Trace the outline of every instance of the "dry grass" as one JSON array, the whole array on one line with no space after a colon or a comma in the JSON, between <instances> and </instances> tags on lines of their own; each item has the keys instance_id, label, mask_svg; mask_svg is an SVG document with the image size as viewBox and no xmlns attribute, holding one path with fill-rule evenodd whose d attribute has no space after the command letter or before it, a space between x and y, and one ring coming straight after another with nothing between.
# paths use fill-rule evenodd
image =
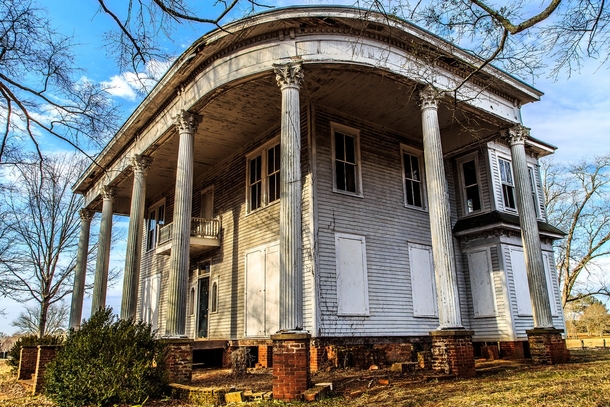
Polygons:
<instances>
[{"instance_id":1,"label":"dry grass","mask_svg":"<svg viewBox=\"0 0 610 407\"><path fill-rule=\"evenodd\" d=\"M574 350L572 354L572 363L554 366L533 366L527 362L502 361L486 362L477 362L477 377L472 379L424 382L421 377L395 374L383 369L375 372L363 371L336 371L314 376L315 381L333 380L345 396L337 396L315 403L285 403L279 402L247 403L252 406L286 406L291 405L329 407L389 406L396 407L416 406L433 407L478 406L529 406L610 407L610 351L596 350ZM0 361L0 406L31 407L50 407L54 405L42 396L29 397ZM147 402L144 406L187 406L176 401L160 400ZM390 385L379 385L377 380L370 380L378 377L389 378ZM196 384L203 386L207 384L204 377L200 377Z\"/></svg>"}]
</instances>

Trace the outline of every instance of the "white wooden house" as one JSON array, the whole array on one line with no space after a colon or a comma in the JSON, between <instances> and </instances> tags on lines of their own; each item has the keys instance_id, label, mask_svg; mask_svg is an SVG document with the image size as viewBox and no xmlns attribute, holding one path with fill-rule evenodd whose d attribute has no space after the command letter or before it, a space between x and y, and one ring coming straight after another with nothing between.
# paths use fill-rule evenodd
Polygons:
<instances>
[{"instance_id":1,"label":"white wooden house","mask_svg":"<svg viewBox=\"0 0 610 407\"><path fill-rule=\"evenodd\" d=\"M337 7L305 7L274 10L238 21L203 36L184 52L140 105L73 188L84 196L83 234L94 211L103 213L93 308L104 306L111 213L131 216L121 317L133 317L152 324L160 336L193 338L195 348L268 345L270 335L285 330L310 332L313 346L341 345L410 344L419 350L435 330L471 329L473 342L500 342L515 346L527 341L528 328L564 328L552 244L563 233L547 223L537 159L553 153L554 147L531 136L521 125L520 106L540 99L542 92L489 65L462 84L478 60L464 51L407 22L369 11ZM533 251L542 255L544 275L531 270L529 285L519 211L535 219ZM77 327L80 316L79 290L76 285L71 324ZM523 154L527 169L513 167L515 154Z\"/></svg>"}]
</instances>

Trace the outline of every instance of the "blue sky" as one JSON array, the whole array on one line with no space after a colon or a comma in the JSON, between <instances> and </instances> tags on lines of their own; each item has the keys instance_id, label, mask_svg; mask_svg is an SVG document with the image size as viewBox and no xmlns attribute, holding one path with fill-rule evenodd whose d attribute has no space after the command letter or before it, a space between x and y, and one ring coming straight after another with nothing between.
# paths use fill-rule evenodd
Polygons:
<instances>
[{"instance_id":1,"label":"blue sky","mask_svg":"<svg viewBox=\"0 0 610 407\"><path fill-rule=\"evenodd\" d=\"M598 61L587 61L581 72L572 73L570 79L565 75L550 80L542 75L533 85L545 94L540 102L527 105L522 108L523 125L532 128L532 136L558 146L555 162L577 161L582 158L610 153L610 146L607 140L610 133L610 101L606 93L610 86L610 76L605 67L599 67ZM93 0L75 1L38 0L40 4L47 9L55 27L62 32L73 36L78 46L75 50L77 62L83 69L83 75L93 81L111 83L116 100L120 102L127 116L136 107L139 101L134 85L135 72L120 73L112 59L106 55L101 43L102 34L113 26L108 16L98 12L98 2ZM210 30L212 26L186 25L174 35L175 44L168 43L168 52L178 55L196 39ZM0 332L10 333L14 330L9 323L19 315L22 304L0 298L0 309L5 309L7 315L0 318ZM121 280L113 287L109 288L107 303L118 312L120 304ZM112 255L113 267L124 268L124 245L120 243ZM88 317L90 309L90 298L85 298L84 317ZM127 219L116 219L125 227ZM239 9L236 14L243 14L245 10ZM110 6L121 1L109 1Z\"/></svg>"}]
</instances>

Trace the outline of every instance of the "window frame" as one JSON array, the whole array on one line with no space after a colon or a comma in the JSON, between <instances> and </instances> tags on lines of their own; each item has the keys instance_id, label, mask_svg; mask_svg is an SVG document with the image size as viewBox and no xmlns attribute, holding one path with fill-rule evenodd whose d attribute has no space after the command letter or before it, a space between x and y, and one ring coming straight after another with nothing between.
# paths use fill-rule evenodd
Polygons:
<instances>
[{"instance_id":1,"label":"window frame","mask_svg":"<svg viewBox=\"0 0 610 407\"><path fill-rule=\"evenodd\" d=\"M517 211L517 200L516 193L515 178L511 159L500 155L497 156L498 168L498 174L500 183L501 193L502 193L501 198L503 207L505 211L516 213ZM505 183L502 177L501 161L507 162L509 167L512 180L512 185L507 182ZM505 185L512 188L512 195L513 199L514 207L508 206L505 197L505 193L504 191Z\"/></svg>"},{"instance_id":2,"label":"window frame","mask_svg":"<svg viewBox=\"0 0 610 407\"><path fill-rule=\"evenodd\" d=\"M337 123L331 122L331 149L332 171L333 192L341 194L363 198L362 178L361 169L361 159L360 152L361 148L360 143L360 130ZM355 162L353 164L355 168L354 173L355 178L354 183L356 191L354 192L337 188L337 162L339 161L336 156L336 132L348 136L353 137L354 141L354 158Z\"/></svg>"},{"instance_id":3,"label":"window frame","mask_svg":"<svg viewBox=\"0 0 610 407\"><path fill-rule=\"evenodd\" d=\"M480 213L484 210L481 188L481 178L478 154L475 152L464 156L456 160L457 168L459 175L460 194L462 203L463 216L468 216ZM476 181L479 199L480 208L477 210L469 211L467 188L476 184L466 186L466 178L465 177L463 165L471 161L474 161Z\"/></svg>"},{"instance_id":4,"label":"window frame","mask_svg":"<svg viewBox=\"0 0 610 407\"><path fill-rule=\"evenodd\" d=\"M209 313L214 314L218 313L219 297L219 277L214 275L214 278L210 278L210 296Z\"/></svg>"},{"instance_id":5,"label":"window frame","mask_svg":"<svg viewBox=\"0 0 610 407\"><path fill-rule=\"evenodd\" d=\"M403 192L403 202L405 207L409 208L428 212L427 198L426 179L424 167L424 158L423 151L416 148L401 144L400 147L401 173ZM420 198L422 205L421 207L416 205L409 204L407 198L407 187L406 183L407 179L406 175L405 154L416 157L418 160L420 175L420 190L421 196Z\"/></svg>"},{"instance_id":6,"label":"window frame","mask_svg":"<svg viewBox=\"0 0 610 407\"><path fill-rule=\"evenodd\" d=\"M280 176L281 168L281 155L280 157L280 165L278 169L271 174L268 174L268 159L269 151L274 149L279 146L280 146L278 150L281 154L280 137L278 136L267 142L260 147L251 152L246 155L246 214L253 213L280 202L280 195L272 201L269 201L269 177L275 175ZM256 181L260 184L260 204L257 208L252 208L252 186L255 184L250 182L251 168L251 162L259 157L261 161L261 169L260 180Z\"/></svg>"},{"instance_id":7,"label":"window frame","mask_svg":"<svg viewBox=\"0 0 610 407\"><path fill-rule=\"evenodd\" d=\"M159 229L159 209L163 206L163 215L162 226L166 225L166 199L164 198L152 205L148 207L146 221L146 233L145 252L149 252L153 250L157 247L158 233ZM151 219L151 215L154 211L154 215L155 226L152 231L150 225ZM150 238L152 232L152 241Z\"/></svg>"},{"instance_id":8,"label":"window frame","mask_svg":"<svg viewBox=\"0 0 610 407\"><path fill-rule=\"evenodd\" d=\"M541 210L539 200L539 192L537 180L537 174L536 176L537 169L536 167L528 164L528 175L530 182L531 194L533 199L536 217L537 218L541 218Z\"/></svg>"}]
</instances>

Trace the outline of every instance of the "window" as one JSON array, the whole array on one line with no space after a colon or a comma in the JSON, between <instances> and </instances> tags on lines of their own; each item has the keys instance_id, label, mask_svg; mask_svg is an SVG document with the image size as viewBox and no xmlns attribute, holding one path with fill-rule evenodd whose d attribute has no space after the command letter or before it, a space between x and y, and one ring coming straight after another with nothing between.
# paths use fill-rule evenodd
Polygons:
<instances>
[{"instance_id":1,"label":"window","mask_svg":"<svg viewBox=\"0 0 610 407\"><path fill-rule=\"evenodd\" d=\"M147 227L147 231L146 250L149 251L156 247L158 240L158 233L161 228L165 223L165 200L162 200L150 208L148 212Z\"/></svg>"},{"instance_id":2,"label":"window","mask_svg":"<svg viewBox=\"0 0 610 407\"><path fill-rule=\"evenodd\" d=\"M409 244L409 259L411 282L411 289L413 305L413 315L416 317L438 317L437 299L435 283L433 260L431 247L417 244Z\"/></svg>"},{"instance_id":3,"label":"window","mask_svg":"<svg viewBox=\"0 0 610 407\"><path fill-rule=\"evenodd\" d=\"M535 212L537 217L540 217L540 208L538 203L537 186L536 177L534 168L530 167L528 167L528 175L529 173L531 191L534 204Z\"/></svg>"},{"instance_id":4,"label":"window","mask_svg":"<svg viewBox=\"0 0 610 407\"><path fill-rule=\"evenodd\" d=\"M421 152L403 147L402 152L402 158L404 185L405 205L408 206L420 208L424 209L424 199L423 168L423 162Z\"/></svg>"},{"instance_id":5,"label":"window","mask_svg":"<svg viewBox=\"0 0 610 407\"><path fill-rule=\"evenodd\" d=\"M247 195L248 211L250 212L266 206L280 199L280 163L281 159L280 146L275 140L275 144L268 147L264 147L251 155L248 161L248 186Z\"/></svg>"},{"instance_id":6,"label":"window","mask_svg":"<svg viewBox=\"0 0 610 407\"><path fill-rule=\"evenodd\" d=\"M189 298L189 304L188 308L189 310L189 315L192 316L195 314L195 296L196 294L195 287L191 287Z\"/></svg>"},{"instance_id":7,"label":"window","mask_svg":"<svg viewBox=\"0 0 610 407\"><path fill-rule=\"evenodd\" d=\"M481 206L480 193L478 179L478 167L476 159L470 159L472 160L465 161L460 164L462 179L463 190L464 208L466 214L472 213L481 210Z\"/></svg>"},{"instance_id":8,"label":"window","mask_svg":"<svg viewBox=\"0 0 610 407\"><path fill-rule=\"evenodd\" d=\"M212 283L211 292L211 298L210 311L215 314L218 310L218 281L216 280Z\"/></svg>"},{"instance_id":9,"label":"window","mask_svg":"<svg viewBox=\"0 0 610 407\"><path fill-rule=\"evenodd\" d=\"M498 160L501 178L504 207L510 209L516 209L515 198L513 175L510 161L504 159L498 158Z\"/></svg>"},{"instance_id":10,"label":"window","mask_svg":"<svg viewBox=\"0 0 610 407\"><path fill-rule=\"evenodd\" d=\"M337 302L337 314L343 316L369 316L369 311L366 248L365 237L340 233L335 233L336 264Z\"/></svg>"},{"instance_id":11,"label":"window","mask_svg":"<svg viewBox=\"0 0 610 407\"><path fill-rule=\"evenodd\" d=\"M361 195L361 190L359 160L359 136L358 131L334 124L332 132L333 150L334 192L344 192L356 195Z\"/></svg>"},{"instance_id":12,"label":"window","mask_svg":"<svg viewBox=\"0 0 610 407\"><path fill-rule=\"evenodd\" d=\"M493 276L493 271L489 249L485 248L480 250L474 251L468 253L468 262L470 273L470 280L474 313L474 317L482 317L495 316L496 312Z\"/></svg>"}]
</instances>

